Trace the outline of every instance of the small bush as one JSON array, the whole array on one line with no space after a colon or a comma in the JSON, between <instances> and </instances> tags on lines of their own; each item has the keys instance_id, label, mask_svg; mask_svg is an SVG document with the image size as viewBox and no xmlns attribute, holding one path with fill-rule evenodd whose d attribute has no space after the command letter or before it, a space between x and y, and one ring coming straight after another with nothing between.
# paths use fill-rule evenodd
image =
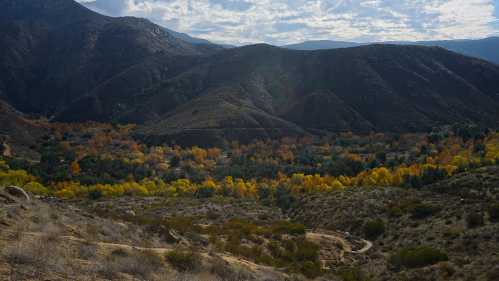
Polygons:
<instances>
[{"instance_id":1,"label":"small bush","mask_svg":"<svg viewBox=\"0 0 499 281\"><path fill-rule=\"evenodd\" d=\"M20 241L15 241L1 249L1 254L5 260L12 264L21 264L43 266L55 261L59 256L59 249L56 241L52 241L46 240L42 237L29 238L25 237L21 237Z\"/></svg>"},{"instance_id":2,"label":"small bush","mask_svg":"<svg viewBox=\"0 0 499 281\"><path fill-rule=\"evenodd\" d=\"M201 263L201 259L199 255L191 251L174 250L166 254L166 260L178 271L183 272L192 271L196 271L200 267Z\"/></svg>"},{"instance_id":3,"label":"small bush","mask_svg":"<svg viewBox=\"0 0 499 281\"><path fill-rule=\"evenodd\" d=\"M366 275L365 273L360 270L360 268L356 267L344 267L339 269L336 273L336 275L340 277L342 281L366 281L370 280Z\"/></svg>"},{"instance_id":4,"label":"small bush","mask_svg":"<svg viewBox=\"0 0 499 281\"><path fill-rule=\"evenodd\" d=\"M496 203L488 208L488 212L490 217L490 220L493 222L499 222L499 203Z\"/></svg>"},{"instance_id":5,"label":"small bush","mask_svg":"<svg viewBox=\"0 0 499 281\"><path fill-rule=\"evenodd\" d=\"M384 234L385 230L385 225L383 221L379 219L377 220L367 222L364 226L364 230L363 231L366 238L374 240L375 239Z\"/></svg>"},{"instance_id":6,"label":"small bush","mask_svg":"<svg viewBox=\"0 0 499 281\"><path fill-rule=\"evenodd\" d=\"M123 272L128 273L135 276L141 276L146 278L150 276L154 272L161 268L162 262L160 257L156 253L148 251L140 251L133 255L124 259L126 266L123 270Z\"/></svg>"},{"instance_id":7,"label":"small bush","mask_svg":"<svg viewBox=\"0 0 499 281\"><path fill-rule=\"evenodd\" d=\"M12 264L25 264L30 265L40 262L40 258L41 257L37 256L35 248L32 247L35 245L20 243L16 245L8 246L3 249L2 254L5 260Z\"/></svg>"},{"instance_id":8,"label":"small bush","mask_svg":"<svg viewBox=\"0 0 499 281\"><path fill-rule=\"evenodd\" d=\"M319 261L305 261L301 267L301 273L307 277L308 278L313 278L311 279L318 277L322 275L322 270L321 265Z\"/></svg>"},{"instance_id":9,"label":"small bush","mask_svg":"<svg viewBox=\"0 0 499 281\"><path fill-rule=\"evenodd\" d=\"M466 216L466 220L468 228L474 228L479 227L484 225L484 218L482 213L476 212L472 212L474 213L470 213Z\"/></svg>"},{"instance_id":10,"label":"small bush","mask_svg":"<svg viewBox=\"0 0 499 281\"><path fill-rule=\"evenodd\" d=\"M135 251L130 253L123 250L114 250L101 264L100 273L108 279L114 279L117 275L117 273L126 273L135 276L139 276L146 279L150 278L151 275L161 269L163 264L161 258L155 253L151 251Z\"/></svg>"},{"instance_id":11,"label":"small bush","mask_svg":"<svg viewBox=\"0 0 499 281\"><path fill-rule=\"evenodd\" d=\"M304 235L306 231L305 230L305 226L301 224L293 223L286 221L282 221L275 223L272 227L272 233L277 234L301 235Z\"/></svg>"},{"instance_id":12,"label":"small bush","mask_svg":"<svg viewBox=\"0 0 499 281\"><path fill-rule=\"evenodd\" d=\"M129 256L129 252L121 248L115 250L114 249L111 253L112 256L117 257L125 257Z\"/></svg>"},{"instance_id":13,"label":"small bush","mask_svg":"<svg viewBox=\"0 0 499 281\"><path fill-rule=\"evenodd\" d=\"M101 191L99 190L93 190L88 193L88 198L91 200L97 200L103 197L103 195Z\"/></svg>"},{"instance_id":14,"label":"small bush","mask_svg":"<svg viewBox=\"0 0 499 281\"><path fill-rule=\"evenodd\" d=\"M90 260L96 257L97 251L97 247L96 245L89 242L83 242L78 248L78 256L80 259L89 260Z\"/></svg>"},{"instance_id":15,"label":"small bush","mask_svg":"<svg viewBox=\"0 0 499 281\"><path fill-rule=\"evenodd\" d=\"M414 248L406 248L401 250L390 257L389 261L395 268L399 269L403 267L410 268L418 268L427 266L432 265L444 261L448 261L448 256L444 253L436 249L429 247L418 247Z\"/></svg>"},{"instance_id":16,"label":"small bush","mask_svg":"<svg viewBox=\"0 0 499 281\"><path fill-rule=\"evenodd\" d=\"M232 266L227 262L222 259L217 257L213 260L210 271L218 277L220 281L246 280L251 280L251 273L241 268L236 268Z\"/></svg>"},{"instance_id":17,"label":"small bush","mask_svg":"<svg viewBox=\"0 0 499 281\"><path fill-rule=\"evenodd\" d=\"M423 219L432 216L440 211L440 208L436 206L427 204L419 203L421 204L416 204L410 207L411 218L416 219Z\"/></svg>"}]
</instances>

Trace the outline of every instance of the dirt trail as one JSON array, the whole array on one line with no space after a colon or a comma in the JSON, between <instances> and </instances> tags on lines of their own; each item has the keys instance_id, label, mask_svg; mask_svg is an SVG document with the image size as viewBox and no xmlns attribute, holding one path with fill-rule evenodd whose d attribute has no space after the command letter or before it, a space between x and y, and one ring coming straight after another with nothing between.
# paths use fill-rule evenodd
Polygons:
<instances>
[{"instance_id":1,"label":"dirt trail","mask_svg":"<svg viewBox=\"0 0 499 281\"><path fill-rule=\"evenodd\" d=\"M339 235L336 235L319 232L307 232L306 234L306 238L311 240L314 241L319 241L325 239L330 241L334 241L340 244L345 252L355 254L362 254L366 252L371 249L373 245L372 242L363 239L359 240L362 241L365 245L364 247L358 250L352 250L352 247L350 242L349 242L344 238Z\"/></svg>"}]
</instances>

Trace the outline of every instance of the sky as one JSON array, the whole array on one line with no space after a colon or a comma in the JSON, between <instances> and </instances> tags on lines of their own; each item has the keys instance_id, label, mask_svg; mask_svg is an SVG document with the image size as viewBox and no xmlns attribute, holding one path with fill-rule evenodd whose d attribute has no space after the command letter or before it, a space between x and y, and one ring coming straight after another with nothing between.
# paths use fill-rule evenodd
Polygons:
<instances>
[{"instance_id":1,"label":"sky","mask_svg":"<svg viewBox=\"0 0 499 281\"><path fill-rule=\"evenodd\" d=\"M110 16L134 16L147 18L158 24L177 31L187 33L192 36L206 39L219 43L238 45L257 43L267 43L277 45L282 45L311 40L328 40L365 42L405 40L409 41L455 39L473 39L499 35L499 0L76 0L91 9Z\"/></svg>"}]
</instances>

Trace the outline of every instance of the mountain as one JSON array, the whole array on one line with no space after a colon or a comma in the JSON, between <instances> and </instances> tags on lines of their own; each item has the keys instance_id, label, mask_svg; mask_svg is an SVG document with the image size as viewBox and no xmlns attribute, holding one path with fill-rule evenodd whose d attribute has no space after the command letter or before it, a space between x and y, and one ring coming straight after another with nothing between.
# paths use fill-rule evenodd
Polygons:
<instances>
[{"instance_id":1,"label":"mountain","mask_svg":"<svg viewBox=\"0 0 499 281\"><path fill-rule=\"evenodd\" d=\"M296 50L309 50L307 51L316 50L332 49L345 48L356 47L364 45L368 45L367 44L352 42L341 41L319 40L310 40L312 41L307 41L300 43L293 44L282 46L284 48Z\"/></svg>"},{"instance_id":2,"label":"mountain","mask_svg":"<svg viewBox=\"0 0 499 281\"><path fill-rule=\"evenodd\" d=\"M480 58L499 64L499 37L492 37L478 40L458 40L436 41L428 41L416 42L417 45L430 46L439 46L450 50L456 52L461 53L466 55Z\"/></svg>"},{"instance_id":3,"label":"mountain","mask_svg":"<svg viewBox=\"0 0 499 281\"><path fill-rule=\"evenodd\" d=\"M185 33L177 32L170 29L164 28L167 32L171 34L175 37L189 43L194 44L198 44L215 45L215 44L205 39L193 37Z\"/></svg>"},{"instance_id":4,"label":"mountain","mask_svg":"<svg viewBox=\"0 0 499 281\"><path fill-rule=\"evenodd\" d=\"M137 117L145 108L156 110L158 116L145 126L140 133L153 139L193 136L195 140L202 136L220 134L230 138L234 134L241 134L245 137L268 137L309 132L338 131L391 131L398 132L427 130L433 126L468 121L497 127L499 118L499 67L484 61L456 54L443 49L412 46L376 45L344 49L309 52L287 50L265 45L256 45L224 51L206 59L203 63L173 79L166 81L150 92L148 97L137 109L127 112L125 119ZM176 103L180 104L169 109L168 106Z\"/></svg>"},{"instance_id":5,"label":"mountain","mask_svg":"<svg viewBox=\"0 0 499 281\"><path fill-rule=\"evenodd\" d=\"M255 45L221 51L214 55L202 58L191 67L149 89L137 98L108 99L107 91L76 102L58 117L64 121L86 120L92 116L99 116L98 122L111 120L144 124L137 133L143 137L158 142L173 139L181 139L186 142L203 140L207 142L221 137L243 139L275 137L332 131L354 131L358 132L381 131L403 132L412 131L425 131L435 126L460 122L474 122L497 128L499 117L499 66L477 59L457 54L438 47L402 46L382 44L332 50L314 51L294 51L266 45ZM107 114L91 104L97 104L105 109L119 103L120 107ZM94 113L89 108L96 108Z\"/></svg>"},{"instance_id":6,"label":"mountain","mask_svg":"<svg viewBox=\"0 0 499 281\"><path fill-rule=\"evenodd\" d=\"M455 52L484 59L494 63L499 64L499 41L499 37L491 37L489 38L474 40L455 40L433 41L417 41L413 42L409 41L402 41L380 42L380 44L414 45L427 46L439 46ZM323 40L321 41L308 41L290 45L282 46L285 48L297 50L315 50L330 49L354 47L358 46L367 45L367 43L360 43Z\"/></svg>"},{"instance_id":7,"label":"mountain","mask_svg":"<svg viewBox=\"0 0 499 281\"><path fill-rule=\"evenodd\" d=\"M23 112L48 116L64 122L99 121L140 124L136 134L152 142L175 141L186 143L213 143L225 138L247 141L252 139L344 131L368 132L375 131L407 132L427 130L434 126L460 122L473 122L492 127L499 127L499 66L437 47L407 46L384 44L316 51L297 51L266 45L257 45L228 49L202 44L192 44L174 37L163 28L143 19L106 17L91 11L71 0L0 0L0 89L0 98Z\"/></svg>"},{"instance_id":8,"label":"mountain","mask_svg":"<svg viewBox=\"0 0 499 281\"><path fill-rule=\"evenodd\" d=\"M216 52L220 47L200 46L188 43L173 36L162 28L146 20L133 17L113 18L100 15L71 0L0 0L0 48L4 51L0 52L0 97L9 102L20 110L31 113L52 114L76 99L82 97L95 89L147 61L156 60L166 60L171 57L186 56L198 56ZM152 70L154 74L147 77L148 81L143 81L140 86L147 87L169 70L167 65L163 64L160 68Z\"/></svg>"}]
</instances>

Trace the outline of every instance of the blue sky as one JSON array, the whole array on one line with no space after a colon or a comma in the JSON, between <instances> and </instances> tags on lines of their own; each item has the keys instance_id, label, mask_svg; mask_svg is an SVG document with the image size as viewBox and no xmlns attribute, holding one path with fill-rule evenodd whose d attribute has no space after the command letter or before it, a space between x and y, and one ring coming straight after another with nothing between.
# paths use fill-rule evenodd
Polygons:
<instances>
[{"instance_id":1,"label":"blue sky","mask_svg":"<svg viewBox=\"0 0 499 281\"><path fill-rule=\"evenodd\" d=\"M499 34L499 0L77 0L93 10L112 16L132 16L145 17L156 23L180 32L184 32L194 36L218 42L238 45L263 42L278 45L293 43L309 40L339 40L365 42L370 41L455 39L480 38Z\"/></svg>"}]
</instances>

